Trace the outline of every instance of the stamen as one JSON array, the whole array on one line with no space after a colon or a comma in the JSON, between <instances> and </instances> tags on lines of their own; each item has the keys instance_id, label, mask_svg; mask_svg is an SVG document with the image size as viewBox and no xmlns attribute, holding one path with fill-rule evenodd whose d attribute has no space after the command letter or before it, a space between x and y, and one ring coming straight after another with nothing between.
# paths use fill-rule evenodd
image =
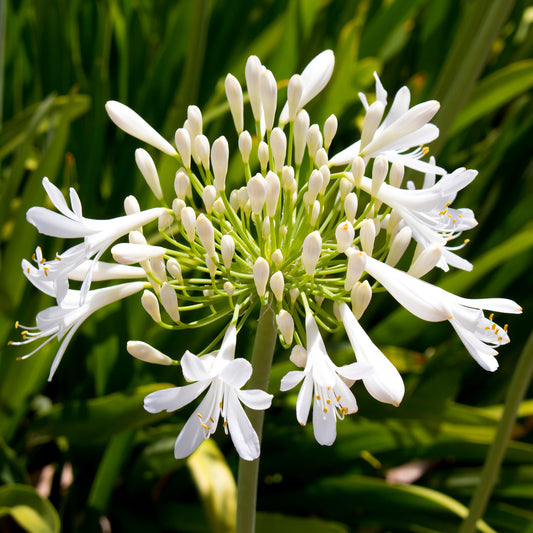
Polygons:
<instances>
[{"instance_id":1,"label":"stamen","mask_svg":"<svg viewBox=\"0 0 533 533\"><path fill-rule=\"evenodd\" d=\"M328 404L331 404L331 400L329 399L330 398L326 399L326 403Z\"/></svg>"},{"instance_id":2,"label":"stamen","mask_svg":"<svg viewBox=\"0 0 533 533\"><path fill-rule=\"evenodd\" d=\"M500 336L497 338L498 342L501 342L502 341L502 337Z\"/></svg>"},{"instance_id":3,"label":"stamen","mask_svg":"<svg viewBox=\"0 0 533 533\"><path fill-rule=\"evenodd\" d=\"M19 327L19 323L18 319L15 323L15 328L18 328Z\"/></svg>"},{"instance_id":4,"label":"stamen","mask_svg":"<svg viewBox=\"0 0 533 533\"><path fill-rule=\"evenodd\" d=\"M197 415L201 420L203 418L201 414L199 413L197 413Z\"/></svg>"},{"instance_id":5,"label":"stamen","mask_svg":"<svg viewBox=\"0 0 533 533\"><path fill-rule=\"evenodd\" d=\"M201 424L201 425L204 429L208 429L209 431L209 427L204 423Z\"/></svg>"},{"instance_id":6,"label":"stamen","mask_svg":"<svg viewBox=\"0 0 533 533\"><path fill-rule=\"evenodd\" d=\"M505 324L504 327L504 331L507 332L508 328L508 324Z\"/></svg>"},{"instance_id":7,"label":"stamen","mask_svg":"<svg viewBox=\"0 0 533 533\"><path fill-rule=\"evenodd\" d=\"M323 410L324 413L327 413L328 412L328 408L326 407L324 407Z\"/></svg>"},{"instance_id":8,"label":"stamen","mask_svg":"<svg viewBox=\"0 0 533 533\"><path fill-rule=\"evenodd\" d=\"M341 395L339 395L338 397L337 395L336 401L339 402L341 397Z\"/></svg>"},{"instance_id":9,"label":"stamen","mask_svg":"<svg viewBox=\"0 0 533 533\"><path fill-rule=\"evenodd\" d=\"M27 272L29 275L30 273L30 268L28 265Z\"/></svg>"},{"instance_id":10,"label":"stamen","mask_svg":"<svg viewBox=\"0 0 533 533\"><path fill-rule=\"evenodd\" d=\"M213 424L215 422L211 416L210 415L209 419Z\"/></svg>"},{"instance_id":11,"label":"stamen","mask_svg":"<svg viewBox=\"0 0 533 533\"><path fill-rule=\"evenodd\" d=\"M332 389L331 385L330 387L329 385L327 388L328 391Z\"/></svg>"},{"instance_id":12,"label":"stamen","mask_svg":"<svg viewBox=\"0 0 533 533\"><path fill-rule=\"evenodd\" d=\"M221 400L221 402L219 404L220 409L222 409L223 405Z\"/></svg>"},{"instance_id":13,"label":"stamen","mask_svg":"<svg viewBox=\"0 0 533 533\"><path fill-rule=\"evenodd\" d=\"M489 320L492 321L494 316L494 313L491 313L489 316Z\"/></svg>"},{"instance_id":14,"label":"stamen","mask_svg":"<svg viewBox=\"0 0 533 533\"><path fill-rule=\"evenodd\" d=\"M317 394L316 397L317 400L321 400L321 398L320 394Z\"/></svg>"}]
</instances>

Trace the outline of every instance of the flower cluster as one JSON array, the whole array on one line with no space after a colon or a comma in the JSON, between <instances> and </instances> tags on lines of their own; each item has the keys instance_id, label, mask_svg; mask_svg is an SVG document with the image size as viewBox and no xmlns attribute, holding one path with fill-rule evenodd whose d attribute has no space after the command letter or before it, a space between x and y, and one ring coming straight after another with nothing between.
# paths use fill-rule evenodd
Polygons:
<instances>
[{"instance_id":1,"label":"flower cluster","mask_svg":"<svg viewBox=\"0 0 533 533\"><path fill-rule=\"evenodd\" d=\"M105 221L83 218L78 194L70 190L70 209L60 191L45 178L44 189L59 213L35 206L28 211L27 219L46 235L67 238L83 238L83 242L47 261L38 247L33 263L23 260L23 272L38 289L57 299L57 305L38 313L36 328L24 328L22 344L41 339L64 338L51 369L51 379L72 336L84 319L101 306L142 291L141 304L157 324L168 329L198 328L227 317L227 326L220 350L197 356L187 351L180 360L184 377L191 385L154 392L144 400L148 412L176 411L209 390L176 439L175 457L185 457L214 432L221 415L241 458L251 461L259 456L259 441L240 403L257 410L269 408L272 396L261 390L241 390L252 374L252 366L245 358L235 358L237 332L259 305L274 307L281 346L292 349L290 360L303 370L290 371L281 381L281 391L300 385L296 409L297 420L305 426L312 405L314 435L320 444L331 445L336 437L336 421L358 411L351 387L359 378L375 400L398 406L402 400L405 386L396 368L374 344L359 323L375 291L385 290L412 314L430 322L449 321L474 359L487 371L497 369L496 348L508 342L507 328L498 326L481 310L520 313L521 307L507 299L467 300L419 279L435 267L471 270L472 265L454 253L464 245L450 243L477 223L471 209L450 207L457 194L476 177L476 170L458 169L449 173L437 165L424 146L438 136L438 128L430 122L440 106L435 100L410 107L410 90L401 87L387 112L387 94L376 74L376 100L371 104L360 94L365 113L360 140L331 157L330 148L338 126L333 114L322 124L313 124L304 106L325 88L333 72L334 54L325 50L288 81L287 101L277 116L278 84L272 73L254 55L247 60L245 76L252 117L245 116L244 95L240 82L228 73L224 86L239 145L230 163L230 144L226 137L207 139L200 109L190 105L185 123L175 132L174 147L131 109L116 101L106 103L109 118L121 129L175 159L174 198L165 197L156 166L148 152L140 147L134 155L138 167L161 207L142 211L135 197L125 198L125 216ZM319 330L336 330L342 323L355 353L356 362L339 368L329 356ZM174 361L143 341L130 341L127 351L141 360L170 365ZM423 174L423 186L417 190L412 181L402 188L405 167ZM138 280L91 290L93 281L134 279ZM157 220L158 234L147 238L145 226ZM101 262L101 255L110 247L114 263ZM82 281L80 290L69 289L69 280ZM112 245L127 234L128 241ZM401 262L406 271L395 268Z\"/></svg>"}]
</instances>

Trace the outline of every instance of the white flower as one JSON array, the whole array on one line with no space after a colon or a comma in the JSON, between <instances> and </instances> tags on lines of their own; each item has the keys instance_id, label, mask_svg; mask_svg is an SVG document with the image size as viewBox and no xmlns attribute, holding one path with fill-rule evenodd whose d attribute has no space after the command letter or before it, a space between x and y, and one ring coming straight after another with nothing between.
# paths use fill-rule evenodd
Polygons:
<instances>
[{"instance_id":1,"label":"white flower","mask_svg":"<svg viewBox=\"0 0 533 533\"><path fill-rule=\"evenodd\" d=\"M433 246L443 247L443 254L437 265L444 270L449 270L448 264L466 270L472 270L472 264L453 253L454 248L444 248L447 242L458 237L465 230L471 229L477 225L473 212L468 208L454 209L449 206L454 200L458 192L472 182L477 175L477 171L460 168L450 174L446 174L435 184L427 188L417 190L401 189L384 183L375 194L376 198L396 210L407 226L411 228L414 239L421 244L424 249ZM370 193L372 186L372 180L363 176L361 180L361 188L365 191Z\"/></svg>"},{"instance_id":2,"label":"white flower","mask_svg":"<svg viewBox=\"0 0 533 533\"><path fill-rule=\"evenodd\" d=\"M341 367L337 367L328 356L325 346L314 318L309 312L306 317L307 357L305 368L301 371L291 371L282 378L280 389L284 391L291 389L303 381L297 400L296 411L297 420L302 426L307 423L310 408L313 401L313 427L316 440L320 445L332 445L336 437L336 418L343 419L346 414L356 413L358 409L356 399L346 383L359 379L366 375L368 371L367 367L359 363L354 363Z\"/></svg>"},{"instance_id":3,"label":"white flower","mask_svg":"<svg viewBox=\"0 0 533 533\"><path fill-rule=\"evenodd\" d=\"M42 281L53 281L57 286L57 293L58 303L65 296L68 286L66 279L71 271L77 268L90 258L95 256L92 265L88 270L80 293L81 303L89 291L92 271L101 255L114 241L131 231L156 219L167 210L163 208L155 208L128 215L107 220L97 220L83 217L80 199L74 189L70 189L71 208L69 208L60 190L45 177L43 181L43 185L53 205L58 209L59 214L44 207L33 207L29 209L26 216L28 221L34 225L40 233L53 237L66 238L83 238L84 242L72 247L49 262L43 259L38 260L39 270L31 272L32 276L32 283L37 286L36 276L41 276Z\"/></svg>"},{"instance_id":4,"label":"white flower","mask_svg":"<svg viewBox=\"0 0 533 533\"><path fill-rule=\"evenodd\" d=\"M330 159L330 166L344 165L352 162L355 157L362 156L366 162L369 158L381 155L391 162L399 161L405 166L423 172L434 172L438 174L444 174L445 170L435 165L419 160L428 152L420 146L430 142L438 137L439 131L437 127L429 122L439 109L439 103L435 100L422 103L410 108L410 93L407 87L402 87L397 93L386 117L377 128L387 103L387 94L375 72L376 88L376 101L370 107L365 97L361 92L359 95L367 113L372 115L373 125L364 124L362 138L366 142L358 141ZM376 127L375 131L368 132L368 128ZM414 147L419 147L411 152L406 152Z\"/></svg>"},{"instance_id":5,"label":"white flower","mask_svg":"<svg viewBox=\"0 0 533 533\"><path fill-rule=\"evenodd\" d=\"M30 353L21 358L24 359L31 356L54 338L62 342L53 361L48 380L51 380L73 335L84 321L93 313L99 309L114 302L135 294L144 288L145 282L133 282L89 291L83 304L80 303L80 291L68 290L60 305L50 307L38 313L36 317L36 327L18 326L24 330L23 335L24 340L19 342L11 342L12 345L22 345L46 338L46 340Z\"/></svg>"},{"instance_id":6,"label":"white flower","mask_svg":"<svg viewBox=\"0 0 533 533\"><path fill-rule=\"evenodd\" d=\"M474 359L486 370L494 371L499 367L495 356L499 353L493 348L509 342L506 328L502 328L492 321L492 314L488 319L484 317L482 310L510 313L521 313L522 308L512 300L500 298L476 299L468 299L457 296L433 285L413 277L406 273L389 266L371 257L366 257L365 270L381 284L402 305L413 314L426 321L435 322L448 320L454 328L467 349Z\"/></svg>"},{"instance_id":7,"label":"white flower","mask_svg":"<svg viewBox=\"0 0 533 533\"><path fill-rule=\"evenodd\" d=\"M259 440L241 405L241 402L255 410L267 409L271 405L272 395L260 390L240 390L250 377L252 372L252 365L243 358L234 359L236 343L236 327L232 324L227 328L220 350L200 357L186 351L181 360L183 374L186 380L193 383L183 387L176 387L151 393L145 398L144 407L149 413L156 413L164 410L171 412L181 408L196 399L203 391L209 387L207 394L184 426L175 443L175 458L184 458L191 454L203 440L209 438L215 431L221 414L224 420L224 428L230 435L237 451L243 460L255 460L260 454Z\"/></svg>"},{"instance_id":8,"label":"white flower","mask_svg":"<svg viewBox=\"0 0 533 533\"><path fill-rule=\"evenodd\" d=\"M345 329L358 361L369 365L374 371L362 378L364 385L368 391L376 400L398 406L402 400L405 392L405 387L401 376L396 368L388 359L373 343L349 308L345 303L341 303L339 309Z\"/></svg>"}]
</instances>

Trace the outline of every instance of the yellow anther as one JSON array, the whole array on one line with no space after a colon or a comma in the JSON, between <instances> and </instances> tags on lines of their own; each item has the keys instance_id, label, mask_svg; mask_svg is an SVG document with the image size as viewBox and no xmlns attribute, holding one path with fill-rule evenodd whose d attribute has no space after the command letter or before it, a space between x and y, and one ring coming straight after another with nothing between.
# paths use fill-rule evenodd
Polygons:
<instances>
[{"instance_id":1,"label":"yellow anther","mask_svg":"<svg viewBox=\"0 0 533 533\"><path fill-rule=\"evenodd\" d=\"M210 415L209 419L213 424L215 422L211 416Z\"/></svg>"},{"instance_id":2,"label":"yellow anther","mask_svg":"<svg viewBox=\"0 0 533 533\"><path fill-rule=\"evenodd\" d=\"M221 401L219 404L220 409L221 408L222 410L223 405Z\"/></svg>"},{"instance_id":3,"label":"yellow anther","mask_svg":"<svg viewBox=\"0 0 533 533\"><path fill-rule=\"evenodd\" d=\"M343 226L344 231L345 230L348 230L349 229L349 225L346 221Z\"/></svg>"},{"instance_id":4,"label":"yellow anther","mask_svg":"<svg viewBox=\"0 0 533 533\"><path fill-rule=\"evenodd\" d=\"M197 415L201 420L203 418L201 414L199 413L197 413Z\"/></svg>"},{"instance_id":5,"label":"yellow anther","mask_svg":"<svg viewBox=\"0 0 533 533\"><path fill-rule=\"evenodd\" d=\"M447 218L452 218L452 215L450 214L446 215L449 217Z\"/></svg>"},{"instance_id":6,"label":"yellow anther","mask_svg":"<svg viewBox=\"0 0 533 533\"><path fill-rule=\"evenodd\" d=\"M447 202L445 205L445 207L448 207L450 204L450 202Z\"/></svg>"},{"instance_id":7,"label":"yellow anther","mask_svg":"<svg viewBox=\"0 0 533 533\"><path fill-rule=\"evenodd\" d=\"M23 360L23 358L21 357L17 357L16 360L19 361Z\"/></svg>"},{"instance_id":8,"label":"yellow anther","mask_svg":"<svg viewBox=\"0 0 533 533\"><path fill-rule=\"evenodd\" d=\"M489 320L492 321L494 316L494 313L491 313L489 316Z\"/></svg>"},{"instance_id":9,"label":"yellow anther","mask_svg":"<svg viewBox=\"0 0 533 533\"><path fill-rule=\"evenodd\" d=\"M339 395L336 399L337 403L338 402L340 401L341 395Z\"/></svg>"},{"instance_id":10,"label":"yellow anther","mask_svg":"<svg viewBox=\"0 0 533 533\"><path fill-rule=\"evenodd\" d=\"M209 429L209 427L204 423L202 423L201 426L205 429Z\"/></svg>"},{"instance_id":11,"label":"yellow anther","mask_svg":"<svg viewBox=\"0 0 533 533\"><path fill-rule=\"evenodd\" d=\"M452 222L454 224L456 224L456 219L453 219Z\"/></svg>"},{"instance_id":12,"label":"yellow anther","mask_svg":"<svg viewBox=\"0 0 533 533\"><path fill-rule=\"evenodd\" d=\"M24 336L28 334L28 331L26 330L24 331L22 331L21 334L22 335Z\"/></svg>"},{"instance_id":13,"label":"yellow anther","mask_svg":"<svg viewBox=\"0 0 533 533\"><path fill-rule=\"evenodd\" d=\"M466 244L470 242L470 239L465 239L464 242Z\"/></svg>"},{"instance_id":14,"label":"yellow anther","mask_svg":"<svg viewBox=\"0 0 533 533\"><path fill-rule=\"evenodd\" d=\"M499 328L495 330L495 334L497 335L499 333L500 329Z\"/></svg>"},{"instance_id":15,"label":"yellow anther","mask_svg":"<svg viewBox=\"0 0 533 533\"><path fill-rule=\"evenodd\" d=\"M495 330L496 325L493 323L491 327L492 330Z\"/></svg>"},{"instance_id":16,"label":"yellow anther","mask_svg":"<svg viewBox=\"0 0 533 533\"><path fill-rule=\"evenodd\" d=\"M501 342L502 341L502 337L500 336L497 338L498 342Z\"/></svg>"},{"instance_id":17,"label":"yellow anther","mask_svg":"<svg viewBox=\"0 0 533 533\"><path fill-rule=\"evenodd\" d=\"M425 156L428 152L429 154L429 147L423 147L423 152Z\"/></svg>"},{"instance_id":18,"label":"yellow anther","mask_svg":"<svg viewBox=\"0 0 533 533\"><path fill-rule=\"evenodd\" d=\"M320 400L321 398L320 394L317 394L316 397L317 400Z\"/></svg>"},{"instance_id":19,"label":"yellow anther","mask_svg":"<svg viewBox=\"0 0 533 533\"><path fill-rule=\"evenodd\" d=\"M326 403L328 404L331 404L331 400L329 399L330 398L326 399Z\"/></svg>"},{"instance_id":20,"label":"yellow anther","mask_svg":"<svg viewBox=\"0 0 533 533\"><path fill-rule=\"evenodd\" d=\"M27 268L27 273L30 274L30 267Z\"/></svg>"},{"instance_id":21,"label":"yellow anther","mask_svg":"<svg viewBox=\"0 0 533 533\"><path fill-rule=\"evenodd\" d=\"M9 340L7 343L8 346L14 343L12 342L14 341Z\"/></svg>"},{"instance_id":22,"label":"yellow anther","mask_svg":"<svg viewBox=\"0 0 533 533\"><path fill-rule=\"evenodd\" d=\"M61 258L57 253L55 258L57 261L61 261Z\"/></svg>"},{"instance_id":23,"label":"yellow anther","mask_svg":"<svg viewBox=\"0 0 533 533\"><path fill-rule=\"evenodd\" d=\"M442 211L438 214L441 215L445 215L447 213L447 209L446 209Z\"/></svg>"},{"instance_id":24,"label":"yellow anther","mask_svg":"<svg viewBox=\"0 0 533 533\"><path fill-rule=\"evenodd\" d=\"M462 218L463 217L462 214L461 215L459 212L458 217Z\"/></svg>"},{"instance_id":25,"label":"yellow anther","mask_svg":"<svg viewBox=\"0 0 533 533\"><path fill-rule=\"evenodd\" d=\"M18 328L19 327L19 323L18 319L15 323L15 328Z\"/></svg>"},{"instance_id":26,"label":"yellow anther","mask_svg":"<svg viewBox=\"0 0 533 533\"><path fill-rule=\"evenodd\" d=\"M226 427L227 423L227 421L224 421L223 426L224 427Z\"/></svg>"},{"instance_id":27,"label":"yellow anther","mask_svg":"<svg viewBox=\"0 0 533 533\"><path fill-rule=\"evenodd\" d=\"M32 255L32 260L35 261L36 261L36 256L34 252Z\"/></svg>"},{"instance_id":28,"label":"yellow anther","mask_svg":"<svg viewBox=\"0 0 533 533\"><path fill-rule=\"evenodd\" d=\"M327 388L328 391L332 389L331 385L330 387L329 385Z\"/></svg>"},{"instance_id":29,"label":"yellow anther","mask_svg":"<svg viewBox=\"0 0 533 533\"><path fill-rule=\"evenodd\" d=\"M326 407L324 407L323 410L324 413L327 413L328 412L328 408Z\"/></svg>"},{"instance_id":30,"label":"yellow anther","mask_svg":"<svg viewBox=\"0 0 533 533\"><path fill-rule=\"evenodd\" d=\"M487 326L483 329L488 330L490 329L490 326Z\"/></svg>"},{"instance_id":31,"label":"yellow anther","mask_svg":"<svg viewBox=\"0 0 533 533\"><path fill-rule=\"evenodd\" d=\"M352 411L352 415L353 414L357 413L357 409L355 409Z\"/></svg>"},{"instance_id":32,"label":"yellow anther","mask_svg":"<svg viewBox=\"0 0 533 533\"><path fill-rule=\"evenodd\" d=\"M508 328L508 324L505 324L504 327L504 331L507 332Z\"/></svg>"},{"instance_id":33,"label":"yellow anther","mask_svg":"<svg viewBox=\"0 0 533 533\"><path fill-rule=\"evenodd\" d=\"M44 259L43 257L40 262L40 264L44 264L46 261L45 257Z\"/></svg>"}]
</instances>

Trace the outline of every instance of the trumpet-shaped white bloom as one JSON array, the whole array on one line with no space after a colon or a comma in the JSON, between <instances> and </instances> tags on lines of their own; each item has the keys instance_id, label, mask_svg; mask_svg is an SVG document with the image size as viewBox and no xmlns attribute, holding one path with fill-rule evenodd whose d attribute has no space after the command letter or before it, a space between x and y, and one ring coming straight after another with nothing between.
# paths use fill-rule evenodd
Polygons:
<instances>
[{"instance_id":1,"label":"trumpet-shaped white bloom","mask_svg":"<svg viewBox=\"0 0 533 533\"><path fill-rule=\"evenodd\" d=\"M272 396L261 390L241 390L252 374L252 365L243 358L234 359L236 344L236 327L232 324L227 328L220 350L200 357L186 351L181 360L181 365L185 379L192 383L183 387L177 387L154 392L145 397L144 406L149 413L156 413L164 410L172 412L190 403L209 387L207 394L181 431L175 443L175 458L184 458L191 454L203 440L209 438L216 430L220 415L224 420L224 430L229 433L237 451L242 459L250 461L256 459L260 452L259 440L240 402L255 410L267 409L271 405Z\"/></svg>"},{"instance_id":2,"label":"trumpet-shaped white bloom","mask_svg":"<svg viewBox=\"0 0 533 533\"><path fill-rule=\"evenodd\" d=\"M363 127L362 140L358 141L331 158L329 162L330 166L344 165L352 162L355 157L360 156L364 158L365 162L380 155L392 162L399 161L405 166L423 172L433 172L437 174L444 174L445 170L433 164L419 160L428 152L420 146L430 142L438 137L439 131L437 127L429 122L439 109L439 103L433 100L416 105L410 109L410 93L408 88L404 86L396 94L390 109L385 119L380 123L385 108L387 104L387 93L383 87L376 73L374 73L376 84L376 102L370 106L364 94L358 93L365 109L372 117L372 124L368 124L366 119ZM414 147L418 148L409 152Z\"/></svg>"},{"instance_id":3,"label":"trumpet-shaped white bloom","mask_svg":"<svg viewBox=\"0 0 533 533\"><path fill-rule=\"evenodd\" d=\"M405 387L401 376L396 368L389 360L373 343L349 308L345 303L341 303L339 309L345 329L358 361L368 365L374 370L370 374L362 378L364 385L368 391L376 400L398 406L402 400L405 392Z\"/></svg>"},{"instance_id":4,"label":"trumpet-shaped white bloom","mask_svg":"<svg viewBox=\"0 0 533 533\"><path fill-rule=\"evenodd\" d=\"M27 220L35 226L40 233L53 237L66 238L83 238L84 242L72 247L48 262L43 258L37 258L38 269L28 271L28 265L24 262L25 273L37 287L40 282L52 281L56 287L56 295L59 303L67 293L69 273L84 264L86 260L95 256L92 265L88 270L80 293L81 303L85 299L90 287L92 271L101 255L114 241L131 231L156 219L167 210L163 208L155 208L128 215L107 220L96 220L83 217L81 202L75 190L71 188L70 193L71 208L69 208L60 190L45 177L43 181L43 185L53 205L58 209L58 213L42 207L31 207L27 213Z\"/></svg>"},{"instance_id":5,"label":"trumpet-shaped white bloom","mask_svg":"<svg viewBox=\"0 0 533 533\"><path fill-rule=\"evenodd\" d=\"M401 189L384 183L375 194L376 198L396 210L407 226L411 228L414 239L421 244L423 248L434 246L442 247L442 256L437 265L444 270L449 270L448 264L466 270L472 270L472 264L453 253L454 248L446 248L446 243L456 238L465 230L471 229L477 225L473 211L467 208L455 209L449 207L456 197L457 193L473 181L477 174L476 170L467 170L462 168L456 170L450 174L446 174L435 184L427 188L417 190ZM372 186L372 179L365 177L361 177L361 188L370 194Z\"/></svg>"},{"instance_id":6,"label":"trumpet-shaped white bloom","mask_svg":"<svg viewBox=\"0 0 533 533\"><path fill-rule=\"evenodd\" d=\"M360 363L354 363L341 367L336 366L329 357L314 318L309 312L306 316L307 356L305 368L301 371L291 371L282 378L280 389L284 391L291 389L303 381L297 400L296 411L297 420L302 426L307 423L310 407L313 402L313 427L316 440L320 445L332 445L336 438L336 418L343 419L346 414L356 413L358 409L356 399L346 383L362 378L368 374L369 370L368 366Z\"/></svg>"},{"instance_id":7,"label":"trumpet-shaped white bloom","mask_svg":"<svg viewBox=\"0 0 533 533\"><path fill-rule=\"evenodd\" d=\"M141 291L145 286L145 282L132 282L89 291L83 304L80 303L80 291L68 290L60 305L50 307L38 313L36 317L36 327L18 326L25 330L22 334L24 340L17 342L11 342L12 345L22 345L43 339L47 339L30 353L21 358L24 359L32 355L54 338L62 342L53 361L48 380L51 380L61 360L70 341L77 330L85 320L94 312L103 307Z\"/></svg>"},{"instance_id":8,"label":"trumpet-shaped white bloom","mask_svg":"<svg viewBox=\"0 0 533 533\"><path fill-rule=\"evenodd\" d=\"M406 273L389 266L371 257L366 257L365 270L381 284L402 305L413 314L427 321L434 322L448 320L452 325L472 357L486 370L495 371L499 366L495 356L499 353L493 348L509 342L506 327L502 328L492 321L492 315L488 318L484 317L482 310L488 310L515 314L521 313L522 308L512 300L500 298L476 299L468 299L457 296L431 284L413 277Z\"/></svg>"}]
</instances>

